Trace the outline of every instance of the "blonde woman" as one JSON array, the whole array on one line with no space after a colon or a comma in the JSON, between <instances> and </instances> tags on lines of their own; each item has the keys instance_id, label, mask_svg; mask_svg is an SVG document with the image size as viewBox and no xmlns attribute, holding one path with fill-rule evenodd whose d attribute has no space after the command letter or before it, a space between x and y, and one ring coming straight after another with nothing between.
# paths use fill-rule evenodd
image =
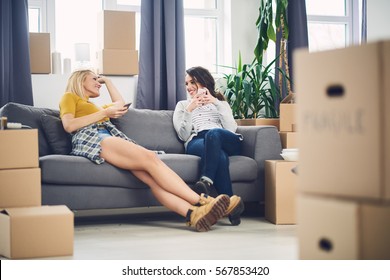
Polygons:
<instances>
[{"instance_id":1,"label":"blonde woman","mask_svg":"<svg viewBox=\"0 0 390 280\"><path fill-rule=\"evenodd\" d=\"M65 93L60 102L60 115L65 131L72 134L72 150L71 154L85 157L97 164L107 162L119 168L127 170L150 187L153 194L162 205L186 218L186 223L201 232L208 231L224 214L230 203L229 196L221 195L215 199L203 194L199 195L190 189L181 178L159 159L155 152L145 149L130 139L110 122L110 118L121 118L128 110L121 95L109 78L96 75L93 71L87 70L74 71L70 76ZM94 104L89 100L99 96L103 83L107 88L113 103L106 106L100 107Z\"/></svg>"}]
</instances>

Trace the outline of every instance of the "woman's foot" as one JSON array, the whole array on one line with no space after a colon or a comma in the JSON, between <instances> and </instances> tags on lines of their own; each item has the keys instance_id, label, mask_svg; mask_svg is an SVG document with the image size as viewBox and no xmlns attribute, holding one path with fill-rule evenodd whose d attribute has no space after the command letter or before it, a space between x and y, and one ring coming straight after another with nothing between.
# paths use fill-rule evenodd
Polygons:
<instances>
[{"instance_id":1,"label":"woman's foot","mask_svg":"<svg viewBox=\"0 0 390 280\"><path fill-rule=\"evenodd\" d=\"M234 196L230 197L230 203L228 208L226 211L225 216L228 216L229 220L231 223L231 224L235 226L240 224L241 222L241 215L243 212L245 208L244 204L242 200L239 196L233 195Z\"/></svg>"},{"instance_id":2,"label":"woman's foot","mask_svg":"<svg viewBox=\"0 0 390 280\"><path fill-rule=\"evenodd\" d=\"M187 225L193 227L198 231L203 232L210 230L211 226L215 224L220 218L224 217L225 213L228 208L230 203L230 198L226 195L220 195L208 203L203 205L190 207L192 208L188 210L186 221Z\"/></svg>"},{"instance_id":3,"label":"woman's foot","mask_svg":"<svg viewBox=\"0 0 390 280\"><path fill-rule=\"evenodd\" d=\"M226 210L224 217L228 217L232 225L239 225L241 222L241 215L243 212L245 208L244 204L242 200L239 196L235 195L234 195L230 197L229 202L229 206ZM205 205L213 201L215 199L210 196L201 193L201 197L199 203L201 205Z\"/></svg>"},{"instance_id":4,"label":"woman's foot","mask_svg":"<svg viewBox=\"0 0 390 280\"><path fill-rule=\"evenodd\" d=\"M213 184L203 179L200 179L192 188L193 191L200 195L203 193L206 194L210 194L211 190L212 192Z\"/></svg>"}]
</instances>

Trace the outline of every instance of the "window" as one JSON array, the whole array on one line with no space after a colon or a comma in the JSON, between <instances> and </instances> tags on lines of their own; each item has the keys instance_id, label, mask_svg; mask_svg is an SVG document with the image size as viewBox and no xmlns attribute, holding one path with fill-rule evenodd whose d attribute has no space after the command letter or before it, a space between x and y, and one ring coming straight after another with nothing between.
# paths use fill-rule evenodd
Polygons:
<instances>
[{"instance_id":1,"label":"window","mask_svg":"<svg viewBox=\"0 0 390 280\"><path fill-rule=\"evenodd\" d=\"M55 35L56 33L55 40L54 50L61 53L62 58L71 58L73 66L78 66L77 63L83 63L75 61L76 48L76 44L84 44L87 48L86 55L88 56L92 66L94 66L95 56L97 49L97 15L102 9L101 0L57 0L55 4ZM89 55L88 52L88 46L89 48Z\"/></svg>"},{"instance_id":2,"label":"window","mask_svg":"<svg viewBox=\"0 0 390 280\"><path fill-rule=\"evenodd\" d=\"M361 1L357 0L330 0L326 1L310 0L306 0L306 6L308 21L309 51L318 51L345 47L354 44L358 44L360 40L359 26L361 14L358 9L361 7Z\"/></svg>"},{"instance_id":3,"label":"window","mask_svg":"<svg viewBox=\"0 0 390 280\"><path fill-rule=\"evenodd\" d=\"M29 28L30 32L44 32L46 28L46 0L29 0Z\"/></svg>"},{"instance_id":4,"label":"window","mask_svg":"<svg viewBox=\"0 0 390 280\"><path fill-rule=\"evenodd\" d=\"M82 43L88 43L90 47L91 62L95 60L95 54L97 50L97 13L103 9L112 10L135 11L137 28L136 39L136 45L139 50L140 14L141 0L28 0L29 6L29 23L31 32L50 32L52 51L60 52L63 58L71 58L73 67L75 63L75 44ZM222 0L184 0L186 59L186 67L201 65L207 68L213 73L226 72L225 68L218 65L231 65L231 61L236 59L236 54L231 55L230 28L231 23L229 18L235 13L230 10L230 1ZM343 47L360 42L360 14L361 0L331 0L327 1L311 0L306 0L308 19L309 45L310 51L316 51ZM243 21L244 28L253 28L254 22L247 23ZM271 53L274 46L269 46L268 60Z\"/></svg>"},{"instance_id":5,"label":"window","mask_svg":"<svg viewBox=\"0 0 390 280\"><path fill-rule=\"evenodd\" d=\"M186 57L186 68L197 66L202 66L208 69L213 73L219 72L217 65L220 64L219 47L218 43L220 40L218 37L220 28L222 27L218 26L220 14L219 13L219 5L223 5L220 1L212 0L195 1L191 0L184 0L185 18L184 20L185 24L185 35Z\"/></svg>"},{"instance_id":6,"label":"window","mask_svg":"<svg viewBox=\"0 0 390 280\"><path fill-rule=\"evenodd\" d=\"M186 49L186 68L197 65L201 65L207 68L212 72L217 72L218 68L217 65L221 63L224 53L218 42L222 42L223 38L221 36L222 32L221 19L223 4L223 0L183 0L184 8L185 39ZM141 0L105 0L106 7L110 9L123 10L130 10L138 12L137 19L136 17L138 27L140 21L139 16ZM139 42L139 33L137 35L137 42Z\"/></svg>"},{"instance_id":7,"label":"window","mask_svg":"<svg viewBox=\"0 0 390 280\"><path fill-rule=\"evenodd\" d=\"M95 60L94 55L97 50L97 34L96 25L97 21L96 16L98 12L104 9L111 10L136 11L136 24L137 28L136 41L137 49L139 49L140 15L140 10L141 0L85 0L81 1L77 0L50 0L46 3L47 0L29 0L30 32L50 32L52 39L52 51L60 52L63 58L71 58L73 66L75 65L75 45L81 43L88 43L90 47L90 51L91 63ZM222 14L223 0L184 0L185 16L185 25L186 35L185 39L186 47L186 67L197 65L201 65L208 68L213 72L217 72L217 65L222 64L224 54L223 50L217 50L224 44L217 44L222 41L221 33L222 28L220 23L220 19ZM46 7L51 17L47 20L45 19L46 13ZM46 28L45 21L48 21L49 28Z\"/></svg>"}]
</instances>

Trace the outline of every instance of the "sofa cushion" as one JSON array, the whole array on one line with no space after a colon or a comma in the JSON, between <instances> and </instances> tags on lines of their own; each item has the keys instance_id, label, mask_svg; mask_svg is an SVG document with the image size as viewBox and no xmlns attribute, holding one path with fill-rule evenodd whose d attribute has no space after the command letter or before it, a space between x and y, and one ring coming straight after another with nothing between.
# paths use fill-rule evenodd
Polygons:
<instances>
[{"instance_id":1,"label":"sofa cushion","mask_svg":"<svg viewBox=\"0 0 390 280\"><path fill-rule=\"evenodd\" d=\"M178 137L173 125L173 111L163 110L158 110L138 109L130 108L128 112L121 118L111 120L117 127L129 137L134 140L139 144L151 150L165 151L167 153L174 153L179 154L184 153L184 144Z\"/></svg>"},{"instance_id":2,"label":"sofa cushion","mask_svg":"<svg viewBox=\"0 0 390 280\"><path fill-rule=\"evenodd\" d=\"M7 117L9 122L16 122L38 129L39 156L43 156L51 153L51 150L49 144L43 131L42 123L40 117L43 114L45 114L59 117L59 111L57 110L36 107L22 104L10 102L3 106L0 110L0 116L4 116Z\"/></svg>"},{"instance_id":3,"label":"sofa cushion","mask_svg":"<svg viewBox=\"0 0 390 280\"><path fill-rule=\"evenodd\" d=\"M40 158L41 175L43 184L73 185L108 186L128 188L147 188L145 185L128 171L123 169L118 168L106 162L102 164L98 165L83 157L68 155L48 155ZM191 155L177 154L166 154L158 156L184 180L189 183L195 183L198 179L199 167L199 158Z\"/></svg>"},{"instance_id":4,"label":"sofa cushion","mask_svg":"<svg viewBox=\"0 0 390 280\"><path fill-rule=\"evenodd\" d=\"M249 157L243 156L232 156L230 157L229 158L229 170L232 183L233 182L248 182L253 181L257 179L257 174L258 166L255 160Z\"/></svg>"},{"instance_id":5,"label":"sofa cushion","mask_svg":"<svg viewBox=\"0 0 390 280\"><path fill-rule=\"evenodd\" d=\"M70 154L72 147L71 139L71 135L64 130L61 119L57 117L45 114L41 115L41 120L44 132L50 146L52 153L57 154Z\"/></svg>"}]
</instances>

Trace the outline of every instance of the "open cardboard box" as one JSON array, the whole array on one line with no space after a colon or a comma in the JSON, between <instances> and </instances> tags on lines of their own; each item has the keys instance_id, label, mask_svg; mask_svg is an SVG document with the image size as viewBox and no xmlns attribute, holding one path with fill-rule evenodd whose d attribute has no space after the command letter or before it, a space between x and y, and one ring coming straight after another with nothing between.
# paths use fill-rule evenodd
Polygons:
<instances>
[{"instance_id":1,"label":"open cardboard box","mask_svg":"<svg viewBox=\"0 0 390 280\"><path fill-rule=\"evenodd\" d=\"M58 256L73 255L74 223L74 218L73 213L65 206L59 205L57 206L23 207L19 208L7 208L0 211L0 255L13 259L32 258Z\"/></svg>"},{"instance_id":2,"label":"open cardboard box","mask_svg":"<svg viewBox=\"0 0 390 280\"><path fill-rule=\"evenodd\" d=\"M281 132L295 132L296 130L296 112L295 95L294 93L290 93L281 101L280 106L280 110L279 114L280 118L280 124L279 128Z\"/></svg>"}]
</instances>

